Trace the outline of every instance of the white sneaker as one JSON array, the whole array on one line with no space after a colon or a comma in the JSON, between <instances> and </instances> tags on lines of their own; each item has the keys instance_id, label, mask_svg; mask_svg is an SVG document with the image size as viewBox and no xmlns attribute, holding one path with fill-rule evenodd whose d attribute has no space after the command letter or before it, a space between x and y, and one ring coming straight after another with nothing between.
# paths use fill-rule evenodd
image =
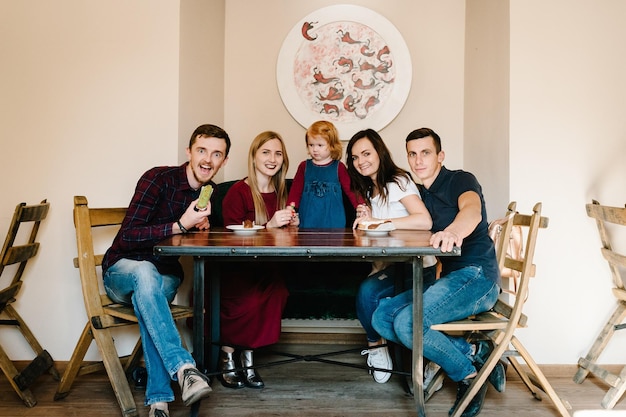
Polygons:
<instances>
[{"instance_id":1,"label":"white sneaker","mask_svg":"<svg viewBox=\"0 0 626 417\"><path fill-rule=\"evenodd\" d=\"M393 364L387 346L382 347L374 347L362 351L360 355L368 355L367 364L370 367L391 370L393 369ZM378 383L385 383L391 378L391 373L382 371L373 370L372 373L374 380ZM386 340L382 339L383 344L387 344Z\"/></svg>"},{"instance_id":2,"label":"white sneaker","mask_svg":"<svg viewBox=\"0 0 626 417\"><path fill-rule=\"evenodd\" d=\"M440 368L439 365L431 361L426 364L424 371L424 389L428 388L429 384L436 375ZM443 380L441 383L434 388L434 392L441 390L443 386Z\"/></svg>"}]
</instances>

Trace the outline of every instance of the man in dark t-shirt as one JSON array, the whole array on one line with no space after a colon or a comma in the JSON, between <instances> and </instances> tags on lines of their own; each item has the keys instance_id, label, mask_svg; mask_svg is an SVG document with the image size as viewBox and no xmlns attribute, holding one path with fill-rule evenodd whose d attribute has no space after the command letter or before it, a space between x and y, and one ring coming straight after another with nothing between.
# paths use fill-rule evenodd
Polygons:
<instances>
[{"instance_id":1,"label":"man in dark t-shirt","mask_svg":"<svg viewBox=\"0 0 626 417\"><path fill-rule=\"evenodd\" d=\"M421 182L418 186L424 202L433 220L431 245L447 253L455 246L461 247L461 256L441 257L442 271L440 277L423 295L424 320L423 325L423 351L424 357L441 366L451 379L457 382L457 398L451 412L455 409L490 352L492 346L483 340L471 345L464 337L455 337L431 329L431 325L462 319L492 309L500 292L500 276L493 242L489 236L486 209L481 187L474 175L463 170L448 170L442 165L445 157L440 138L432 129L422 128L410 133L406 139L407 158L412 171ZM412 320L413 316L412 289L395 297L382 300L374 314L372 322L376 330L385 338L412 348ZM483 386L463 413L463 417L473 417L479 413L486 393L487 385ZM499 363L488 379L500 391L504 390L505 378L503 365Z\"/></svg>"}]
</instances>

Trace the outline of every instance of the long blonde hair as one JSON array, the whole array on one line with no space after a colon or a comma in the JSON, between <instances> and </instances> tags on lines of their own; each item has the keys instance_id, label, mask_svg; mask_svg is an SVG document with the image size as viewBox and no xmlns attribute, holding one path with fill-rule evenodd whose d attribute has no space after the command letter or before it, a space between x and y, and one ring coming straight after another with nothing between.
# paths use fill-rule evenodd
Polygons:
<instances>
[{"instance_id":1,"label":"long blonde hair","mask_svg":"<svg viewBox=\"0 0 626 417\"><path fill-rule=\"evenodd\" d=\"M278 133L271 131L265 131L256 136L252 142L249 150L248 161L248 184L251 190L255 211L255 220L256 224L265 224L268 220L268 211L259 189L255 165L255 156L259 149L268 141L274 139L278 139L281 144L283 156L283 162L279 171L272 177L271 181L277 194L278 209L285 209L288 196L286 184L286 177L289 166L289 162L285 145L283 139Z\"/></svg>"}]
</instances>

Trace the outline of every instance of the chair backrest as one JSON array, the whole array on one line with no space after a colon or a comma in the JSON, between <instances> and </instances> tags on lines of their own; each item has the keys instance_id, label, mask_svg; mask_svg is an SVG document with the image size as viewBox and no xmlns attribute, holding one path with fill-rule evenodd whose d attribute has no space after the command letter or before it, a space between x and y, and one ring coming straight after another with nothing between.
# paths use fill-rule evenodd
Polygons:
<instances>
[{"instance_id":1,"label":"chair backrest","mask_svg":"<svg viewBox=\"0 0 626 417\"><path fill-rule=\"evenodd\" d=\"M608 224L613 224L621 226L626 226L626 207L613 207L600 205L598 201L592 199L592 203L586 205L586 209L588 216L594 218L596 222L602 244L601 251L602 254L609 264L615 287L624 290L624 284L621 269L626 268L626 256L615 251L612 246L608 228Z\"/></svg>"},{"instance_id":2,"label":"chair backrest","mask_svg":"<svg viewBox=\"0 0 626 417\"><path fill-rule=\"evenodd\" d=\"M119 228L128 208L89 208L87 198L83 196L74 196L74 218L78 256L74 260L74 266L79 268L84 301L87 313L90 318L105 316L103 306L113 303L100 288L100 277L98 270L102 263L103 254L94 254L94 241L93 228Z\"/></svg>"},{"instance_id":3,"label":"chair backrest","mask_svg":"<svg viewBox=\"0 0 626 417\"><path fill-rule=\"evenodd\" d=\"M33 258L38 252L40 245L36 240L41 221L45 219L48 213L50 204L44 199L40 204L32 205L27 205L23 203L18 204L16 208L8 230L7 235L0 254L0 277L7 265L19 264L17 267L14 275L7 287L11 287L19 289L17 285L21 280L24 270L29 259ZM24 223L32 223L32 227L28 236L28 240L23 244L15 244L20 228Z\"/></svg>"},{"instance_id":4,"label":"chair backrest","mask_svg":"<svg viewBox=\"0 0 626 417\"><path fill-rule=\"evenodd\" d=\"M542 203L536 203L531 214L521 214L515 211L510 217L509 223L505 228L505 237L499 244L503 246L496 250L499 255L499 263L501 267L508 268L513 271L517 271L517 283L514 296L514 301L509 311L501 311L502 307L507 304L499 300L496 310L500 313L506 315L513 322L523 326L526 320L522 313L524 304L528 297L528 293L530 278L535 277L536 267L533 262L537 238L539 229L548 227L549 218L541 216ZM507 253L505 246L512 230L519 226L522 230L524 246L524 252L520 259L516 259L515 254ZM509 210L515 209L515 203L509 204Z\"/></svg>"},{"instance_id":5,"label":"chair backrest","mask_svg":"<svg viewBox=\"0 0 626 417\"><path fill-rule=\"evenodd\" d=\"M494 242L496 253L496 257L498 261L498 267L502 275L505 275L504 268L505 257L510 250L511 235L513 228L513 223L512 221L513 217L516 213L516 202L510 202L507 208L507 212L503 218L492 221L489 225L489 233Z\"/></svg>"}]
</instances>

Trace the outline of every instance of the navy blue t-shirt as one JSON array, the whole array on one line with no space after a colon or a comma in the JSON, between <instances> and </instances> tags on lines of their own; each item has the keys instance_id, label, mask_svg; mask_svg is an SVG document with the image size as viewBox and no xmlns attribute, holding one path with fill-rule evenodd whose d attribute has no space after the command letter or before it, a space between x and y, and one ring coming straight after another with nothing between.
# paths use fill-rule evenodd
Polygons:
<instances>
[{"instance_id":1,"label":"navy blue t-shirt","mask_svg":"<svg viewBox=\"0 0 626 417\"><path fill-rule=\"evenodd\" d=\"M471 265L483 267L484 275L500 285L500 278L493 241L488 234L488 223L484 199L482 193L482 188L473 174L462 170L448 170L442 166L441 171L428 190L422 184L418 184L422 199L432 218L433 222L432 233L442 231L452 223L459 211L458 200L461 195L468 191L475 191L480 197L482 219L473 232L463 240L461 248L461 256L444 256L439 258L442 264L442 275L446 275L451 272Z\"/></svg>"}]
</instances>

